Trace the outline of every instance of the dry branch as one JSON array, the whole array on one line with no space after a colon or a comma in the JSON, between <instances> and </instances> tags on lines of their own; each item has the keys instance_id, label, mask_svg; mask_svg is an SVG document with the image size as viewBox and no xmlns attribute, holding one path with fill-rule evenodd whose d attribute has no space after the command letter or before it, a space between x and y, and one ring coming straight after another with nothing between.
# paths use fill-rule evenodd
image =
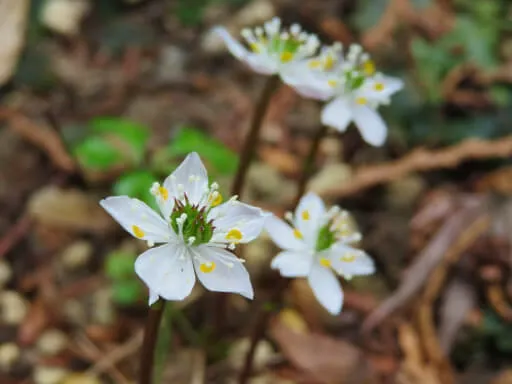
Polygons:
<instances>
[{"instance_id":1,"label":"dry branch","mask_svg":"<svg viewBox=\"0 0 512 384\"><path fill-rule=\"evenodd\" d=\"M410 173L446 168L452 168L460 164L465 161L494 158L503 158L512 156L512 135L495 140L469 139L457 145L443 149L435 150L430 150L423 148L416 149L409 154L395 161L373 166L366 166L361 168L355 172L353 178L347 183L320 193L326 197L338 198L352 195L360 191L371 187L398 179Z\"/></svg>"}]
</instances>

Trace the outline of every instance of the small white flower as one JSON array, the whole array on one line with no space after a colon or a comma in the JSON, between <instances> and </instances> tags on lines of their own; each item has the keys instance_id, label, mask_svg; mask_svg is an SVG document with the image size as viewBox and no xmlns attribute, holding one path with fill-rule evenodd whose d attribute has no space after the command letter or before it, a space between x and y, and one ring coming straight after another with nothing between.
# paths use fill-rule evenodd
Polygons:
<instances>
[{"instance_id":1,"label":"small white flower","mask_svg":"<svg viewBox=\"0 0 512 384\"><path fill-rule=\"evenodd\" d=\"M150 246L156 243L164 243L143 253L135 261L135 271L150 289L149 302L151 306L160 297L168 300L182 300L190 294L197 277L206 288L213 291L238 293L250 299L253 299L253 290L247 271L240 260L230 252L239 243L246 243L256 238L262 230L267 214L255 207L241 203L234 197L223 203L216 183L208 184L207 172L197 153L191 153L165 181L162 185L155 183L151 189L160 209L160 214L154 211L141 201L127 196L108 197L100 202L103 208L131 234L137 238L147 241Z\"/></svg>"},{"instance_id":2,"label":"small white flower","mask_svg":"<svg viewBox=\"0 0 512 384\"><path fill-rule=\"evenodd\" d=\"M321 100L331 100L323 109L321 119L322 123L335 128L340 131L345 131L351 121L357 126L366 142L375 146L383 145L387 135L387 126L376 109L381 105L389 104L391 96L403 87L402 81L396 78L385 76L375 71L375 66L368 54L363 52L361 46L352 44L344 57L341 45L338 43L330 47L324 47L320 55L301 63L296 63L293 69L287 72L287 82L295 88L301 95Z\"/></svg>"},{"instance_id":3,"label":"small white flower","mask_svg":"<svg viewBox=\"0 0 512 384\"><path fill-rule=\"evenodd\" d=\"M216 27L214 30L224 41L229 51L237 58L246 64L253 70L258 73L268 75L275 74L279 74L286 83L286 73L293 68L294 64L302 61L315 55L320 45L319 38L315 35L304 32L299 25L294 24L288 29L281 28L281 20L275 17L260 27L242 30L241 34L246 43L248 48L232 37L226 29L222 27Z\"/></svg>"},{"instance_id":4,"label":"small white flower","mask_svg":"<svg viewBox=\"0 0 512 384\"><path fill-rule=\"evenodd\" d=\"M351 229L350 216L347 211L342 211L336 206L327 211L321 199L315 193L308 193L300 200L294 215L290 213L286 216L289 224L274 216L269 217L266 222L265 227L274 242L283 250L272 260L271 267L278 270L283 277L307 277L308 281L317 300L332 314L340 313L343 302L343 293L335 272L347 279L359 275L366 275L374 273L375 269L372 259L364 252L349 245L361 239L361 235Z\"/></svg>"}]
</instances>

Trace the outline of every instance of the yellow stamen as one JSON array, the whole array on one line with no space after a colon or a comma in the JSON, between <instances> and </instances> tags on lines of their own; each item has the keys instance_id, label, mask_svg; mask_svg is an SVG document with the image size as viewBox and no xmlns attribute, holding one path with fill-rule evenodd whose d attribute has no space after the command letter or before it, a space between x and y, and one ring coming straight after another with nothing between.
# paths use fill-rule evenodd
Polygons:
<instances>
[{"instance_id":1,"label":"yellow stamen","mask_svg":"<svg viewBox=\"0 0 512 384\"><path fill-rule=\"evenodd\" d=\"M254 43L251 43L249 46L251 50L255 53L259 53L260 52L260 48L258 44Z\"/></svg>"},{"instance_id":2,"label":"yellow stamen","mask_svg":"<svg viewBox=\"0 0 512 384\"><path fill-rule=\"evenodd\" d=\"M241 231L239 229L233 228L226 234L225 238L229 241L233 243L237 243L240 242L243 236Z\"/></svg>"},{"instance_id":3,"label":"yellow stamen","mask_svg":"<svg viewBox=\"0 0 512 384\"><path fill-rule=\"evenodd\" d=\"M374 84L374 88L376 91L380 91L384 90L384 84L380 82L378 82Z\"/></svg>"},{"instance_id":4,"label":"yellow stamen","mask_svg":"<svg viewBox=\"0 0 512 384\"><path fill-rule=\"evenodd\" d=\"M291 61L293 58L293 53L286 51L281 53L280 58L281 62L285 63Z\"/></svg>"},{"instance_id":5,"label":"yellow stamen","mask_svg":"<svg viewBox=\"0 0 512 384\"><path fill-rule=\"evenodd\" d=\"M355 100L357 104L362 105L368 104L367 103L368 100L364 97L357 97L359 98L355 98L357 99Z\"/></svg>"},{"instance_id":6,"label":"yellow stamen","mask_svg":"<svg viewBox=\"0 0 512 384\"><path fill-rule=\"evenodd\" d=\"M331 267L331 261L329 259L322 257L319 261L322 266L327 268Z\"/></svg>"},{"instance_id":7,"label":"yellow stamen","mask_svg":"<svg viewBox=\"0 0 512 384\"><path fill-rule=\"evenodd\" d=\"M339 83L335 80L328 80L328 85L332 87L336 87L338 84Z\"/></svg>"},{"instance_id":8,"label":"yellow stamen","mask_svg":"<svg viewBox=\"0 0 512 384\"><path fill-rule=\"evenodd\" d=\"M223 200L222 196L220 193L216 193L215 196L215 197L213 197L214 195L212 194L209 199L209 201L212 207L213 207L217 206L221 204Z\"/></svg>"},{"instance_id":9,"label":"yellow stamen","mask_svg":"<svg viewBox=\"0 0 512 384\"><path fill-rule=\"evenodd\" d=\"M326 59L325 60L324 66L324 70L330 70L334 67L335 61L335 60L331 55L327 55Z\"/></svg>"},{"instance_id":10,"label":"yellow stamen","mask_svg":"<svg viewBox=\"0 0 512 384\"><path fill-rule=\"evenodd\" d=\"M159 186L158 189L158 194L164 201L168 201L167 200L169 196L168 190L164 187L163 186Z\"/></svg>"},{"instance_id":11,"label":"yellow stamen","mask_svg":"<svg viewBox=\"0 0 512 384\"><path fill-rule=\"evenodd\" d=\"M139 238L143 238L145 236L145 232L138 226L136 225L132 225L132 231L135 237Z\"/></svg>"},{"instance_id":12,"label":"yellow stamen","mask_svg":"<svg viewBox=\"0 0 512 384\"><path fill-rule=\"evenodd\" d=\"M303 236L301 232L299 231L301 230L295 229L293 231L294 236L298 239L303 239Z\"/></svg>"},{"instance_id":13,"label":"yellow stamen","mask_svg":"<svg viewBox=\"0 0 512 384\"><path fill-rule=\"evenodd\" d=\"M355 261L356 257L357 256L353 253L346 253L341 257L341 261L346 262L350 262L348 263Z\"/></svg>"},{"instance_id":14,"label":"yellow stamen","mask_svg":"<svg viewBox=\"0 0 512 384\"><path fill-rule=\"evenodd\" d=\"M364 71L366 75L370 76L374 74L376 70L376 68L374 63L372 60L368 60L363 63L363 71Z\"/></svg>"},{"instance_id":15,"label":"yellow stamen","mask_svg":"<svg viewBox=\"0 0 512 384\"><path fill-rule=\"evenodd\" d=\"M302 210L301 216L304 221L308 221L310 218L310 214L308 210L304 210L303 212Z\"/></svg>"},{"instance_id":16,"label":"yellow stamen","mask_svg":"<svg viewBox=\"0 0 512 384\"><path fill-rule=\"evenodd\" d=\"M308 68L314 69L319 68L321 66L321 62L318 60L311 60L308 65L310 67Z\"/></svg>"},{"instance_id":17,"label":"yellow stamen","mask_svg":"<svg viewBox=\"0 0 512 384\"><path fill-rule=\"evenodd\" d=\"M216 266L217 265L213 262L207 262L205 263L201 263L200 266L200 271L204 273L210 273L215 270Z\"/></svg>"}]
</instances>

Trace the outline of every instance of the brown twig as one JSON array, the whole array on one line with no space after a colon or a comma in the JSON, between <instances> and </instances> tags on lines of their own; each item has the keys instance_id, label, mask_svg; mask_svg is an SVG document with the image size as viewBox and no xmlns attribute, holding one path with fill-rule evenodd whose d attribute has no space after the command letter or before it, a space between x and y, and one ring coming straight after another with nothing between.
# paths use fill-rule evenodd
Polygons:
<instances>
[{"instance_id":1,"label":"brown twig","mask_svg":"<svg viewBox=\"0 0 512 384\"><path fill-rule=\"evenodd\" d=\"M368 188L398 179L410 173L446 168L452 168L460 164L465 161L494 158L504 158L512 155L512 136L507 136L496 140L469 139L459 144L446 148L438 150L430 150L422 148L413 151L400 159L379 165L362 167L354 173L353 177L349 182L323 192L322 195L335 198L349 196Z\"/></svg>"},{"instance_id":2,"label":"brown twig","mask_svg":"<svg viewBox=\"0 0 512 384\"><path fill-rule=\"evenodd\" d=\"M139 384L152 384L153 369L154 369L153 365L155 352L155 347L159 328L165 305L165 300L160 300L149 308L148 315L144 332L144 337L142 347L140 351L140 361Z\"/></svg>"},{"instance_id":3,"label":"brown twig","mask_svg":"<svg viewBox=\"0 0 512 384\"><path fill-rule=\"evenodd\" d=\"M4 257L17 243L23 239L23 238L28 232L31 227L32 222L28 216L22 216L2 237L0 240L0 258Z\"/></svg>"}]
</instances>

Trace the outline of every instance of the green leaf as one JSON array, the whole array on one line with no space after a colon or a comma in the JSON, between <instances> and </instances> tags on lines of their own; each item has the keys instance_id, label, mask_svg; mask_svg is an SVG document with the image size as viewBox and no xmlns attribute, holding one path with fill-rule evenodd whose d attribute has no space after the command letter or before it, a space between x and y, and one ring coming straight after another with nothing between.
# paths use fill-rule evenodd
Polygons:
<instances>
[{"instance_id":1,"label":"green leaf","mask_svg":"<svg viewBox=\"0 0 512 384\"><path fill-rule=\"evenodd\" d=\"M211 138L201 131L195 128L189 127L183 127L169 144L166 150L167 156L171 159L184 156L189 153L195 151L208 163L212 166L213 170L221 174L228 175L235 172L238 164L238 158L236 154L219 141Z\"/></svg>"},{"instance_id":2,"label":"green leaf","mask_svg":"<svg viewBox=\"0 0 512 384\"><path fill-rule=\"evenodd\" d=\"M153 208L157 208L154 197L150 192L150 189L152 185L157 179L151 172L143 170L138 171L133 171L122 175L113 186L113 193L116 195L126 195L137 198L145 202Z\"/></svg>"},{"instance_id":3,"label":"green leaf","mask_svg":"<svg viewBox=\"0 0 512 384\"><path fill-rule=\"evenodd\" d=\"M82 166L96 170L106 170L119 163L122 161L123 157L119 150L115 148L107 141L100 137L93 136L87 138L81 143L76 146L74 150L74 154Z\"/></svg>"},{"instance_id":4,"label":"green leaf","mask_svg":"<svg viewBox=\"0 0 512 384\"><path fill-rule=\"evenodd\" d=\"M123 280L133 278L135 279L134 264L136 257L136 255L132 253L119 251L113 251L107 255L105 262L105 272L108 277L113 280Z\"/></svg>"},{"instance_id":5,"label":"green leaf","mask_svg":"<svg viewBox=\"0 0 512 384\"><path fill-rule=\"evenodd\" d=\"M121 305L126 306L134 304L141 298L143 294L143 290L141 284L138 280L134 279L130 279L128 280L119 280L114 282L112 286L112 298L115 303Z\"/></svg>"},{"instance_id":6,"label":"green leaf","mask_svg":"<svg viewBox=\"0 0 512 384\"><path fill-rule=\"evenodd\" d=\"M112 135L120 138L130 145L136 158L140 161L143 157L146 145L150 135L148 129L142 125L125 119L113 117L100 117L91 121L90 125L92 132L105 135Z\"/></svg>"}]
</instances>

